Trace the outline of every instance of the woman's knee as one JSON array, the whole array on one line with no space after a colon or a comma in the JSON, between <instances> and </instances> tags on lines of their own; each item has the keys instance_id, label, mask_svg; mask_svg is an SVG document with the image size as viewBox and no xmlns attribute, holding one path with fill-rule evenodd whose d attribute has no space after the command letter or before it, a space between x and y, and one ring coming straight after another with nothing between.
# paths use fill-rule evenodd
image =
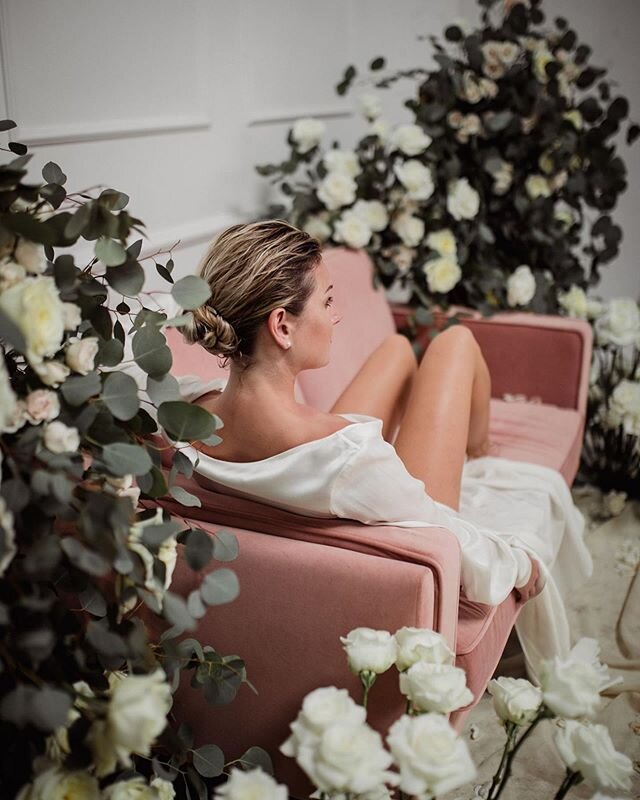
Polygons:
<instances>
[{"instance_id":1,"label":"woman's knee","mask_svg":"<svg viewBox=\"0 0 640 800\"><path fill-rule=\"evenodd\" d=\"M461 324L451 326L437 335L430 344L427 353L432 347L440 350L444 348L449 349L453 349L462 354L467 352L475 354L479 349L478 343L472 331L467 327Z\"/></svg>"},{"instance_id":2,"label":"woman's knee","mask_svg":"<svg viewBox=\"0 0 640 800\"><path fill-rule=\"evenodd\" d=\"M389 336L385 341L385 346L389 348L390 352L393 353L393 358L404 366L408 372L416 373L418 367L418 363L416 354L408 338L401 334L396 333Z\"/></svg>"}]
</instances>

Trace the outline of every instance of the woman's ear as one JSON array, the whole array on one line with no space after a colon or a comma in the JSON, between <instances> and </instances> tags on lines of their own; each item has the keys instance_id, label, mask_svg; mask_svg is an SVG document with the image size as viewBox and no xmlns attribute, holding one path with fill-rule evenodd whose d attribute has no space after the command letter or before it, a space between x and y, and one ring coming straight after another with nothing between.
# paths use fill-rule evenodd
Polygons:
<instances>
[{"instance_id":1,"label":"woman's ear","mask_svg":"<svg viewBox=\"0 0 640 800\"><path fill-rule=\"evenodd\" d=\"M293 326L290 316L286 310L281 307L271 311L267 320L267 327L272 338L280 345L286 347L291 337Z\"/></svg>"}]
</instances>

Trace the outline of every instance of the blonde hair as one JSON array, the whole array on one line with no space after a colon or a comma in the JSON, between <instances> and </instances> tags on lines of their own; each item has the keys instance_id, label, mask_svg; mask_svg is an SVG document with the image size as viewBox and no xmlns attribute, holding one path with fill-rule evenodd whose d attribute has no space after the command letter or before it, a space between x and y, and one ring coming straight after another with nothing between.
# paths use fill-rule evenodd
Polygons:
<instances>
[{"instance_id":1,"label":"blonde hair","mask_svg":"<svg viewBox=\"0 0 640 800\"><path fill-rule=\"evenodd\" d=\"M212 295L206 303L193 311L193 320L181 329L187 342L200 344L205 350L246 368L251 365L258 330L273 309L283 307L292 315L300 315L315 286L313 271L321 257L321 246L317 240L283 220L268 220L234 225L224 230L210 245L200 264L198 273L209 285Z\"/></svg>"}]
</instances>

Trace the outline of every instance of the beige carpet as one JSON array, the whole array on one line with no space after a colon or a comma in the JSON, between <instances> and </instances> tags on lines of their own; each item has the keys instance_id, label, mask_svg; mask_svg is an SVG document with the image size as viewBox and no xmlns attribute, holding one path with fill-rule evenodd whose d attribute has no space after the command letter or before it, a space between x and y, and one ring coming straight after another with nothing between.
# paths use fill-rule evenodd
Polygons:
<instances>
[{"instance_id":1,"label":"beige carpet","mask_svg":"<svg viewBox=\"0 0 640 800\"><path fill-rule=\"evenodd\" d=\"M599 491L591 487L573 489L574 500L587 519L586 540L594 558L594 575L574 598L568 611L575 640L585 635L597 639L601 646L601 659L610 665L612 673L623 677L623 683L613 687L603 701L602 709L596 721L607 725L616 748L632 758L635 767L631 797L640 798L640 502L627 503L622 513L604 521L604 499ZM555 723L545 720L524 745L515 761L513 775L500 800L544 800L553 798L564 776L564 768L553 743ZM497 766L505 738L492 707L491 699L487 693L469 716L464 732L479 772L473 790L458 790L447 795L447 800L481 798L485 782L490 780ZM496 673L525 677L517 647L509 647ZM595 792L583 783L571 790L567 798L591 798Z\"/></svg>"}]
</instances>

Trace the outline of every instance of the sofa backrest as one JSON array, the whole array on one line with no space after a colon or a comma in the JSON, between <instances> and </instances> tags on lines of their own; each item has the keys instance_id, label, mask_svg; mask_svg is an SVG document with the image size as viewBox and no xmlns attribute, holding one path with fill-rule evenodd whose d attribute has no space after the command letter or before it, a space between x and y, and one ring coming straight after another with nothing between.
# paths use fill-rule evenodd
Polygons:
<instances>
[{"instance_id":1,"label":"sofa backrest","mask_svg":"<svg viewBox=\"0 0 640 800\"><path fill-rule=\"evenodd\" d=\"M334 285L333 296L341 320L334 329L330 364L325 367L300 373L296 385L296 399L323 411L328 411L368 357L388 335L395 333L393 317L382 287L373 288L373 267L365 252L338 248L326 249L323 256ZM195 374L205 380L227 376L228 368L221 367L217 357L208 353L200 346L187 344L177 328L164 330L173 356L172 374L176 376Z\"/></svg>"}]
</instances>

